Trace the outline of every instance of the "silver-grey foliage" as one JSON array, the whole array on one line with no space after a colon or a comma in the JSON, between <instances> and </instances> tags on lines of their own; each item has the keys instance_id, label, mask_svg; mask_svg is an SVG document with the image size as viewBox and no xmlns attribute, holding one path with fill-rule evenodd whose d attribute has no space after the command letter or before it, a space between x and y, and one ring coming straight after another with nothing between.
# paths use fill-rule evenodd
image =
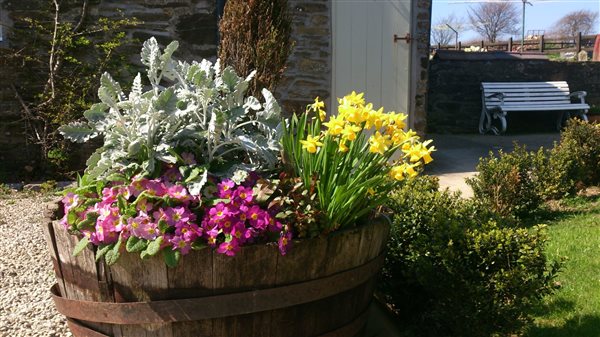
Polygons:
<instances>
[{"instance_id":1,"label":"silver-grey foliage","mask_svg":"<svg viewBox=\"0 0 600 337\"><path fill-rule=\"evenodd\" d=\"M89 158L86 174L95 179L108 178L111 174L129 171L140 172L147 176L157 175L161 163L174 164L182 160L180 154L184 152L194 153L199 166L204 166L206 172L217 175L230 174L238 169L251 170L271 169L278 163L279 143L282 128L280 114L281 110L273 95L263 88L264 104L255 97L245 95L254 72L245 78L239 77L230 66L222 69L218 60L215 64L205 60L189 63L173 59L172 55L179 45L175 40L161 52L156 40L152 38L143 44L141 55L142 63L147 67L147 77L151 86L145 92L140 73L135 77L129 96L123 92L120 85L107 73L102 75L98 96L101 102L94 105L84 113L85 120L60 127L60 132L66 138L76 142L84 142L98 136L104 136L104 145Z\"/></svg>"}]
</instances>

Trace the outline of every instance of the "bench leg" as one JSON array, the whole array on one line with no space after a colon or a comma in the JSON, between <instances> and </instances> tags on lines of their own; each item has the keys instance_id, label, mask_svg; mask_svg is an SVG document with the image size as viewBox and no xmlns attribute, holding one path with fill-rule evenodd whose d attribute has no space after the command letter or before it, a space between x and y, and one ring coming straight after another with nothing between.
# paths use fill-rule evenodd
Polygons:
<instances>
[{"instance_id":1,"label":"bench leg","mask_svg":"<svg viewBox=\"0 0 600 337\"><path fill-rule=\"evenodd\" d=\"M491 120L492 118L488 111L484 108L482 108L479 124L479 132L480 134L484 134L490 131L491 125Z\"/></svg>"}]
</instances>

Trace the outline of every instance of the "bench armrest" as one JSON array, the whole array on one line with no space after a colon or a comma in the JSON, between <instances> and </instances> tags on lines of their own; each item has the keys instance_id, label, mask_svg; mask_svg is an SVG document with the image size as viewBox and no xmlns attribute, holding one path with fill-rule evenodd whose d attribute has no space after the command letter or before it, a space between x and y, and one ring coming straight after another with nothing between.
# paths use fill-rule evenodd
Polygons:
<instances>
[{"instance_id":1,"label":"bench armrest","mask_svg":"<svg viewBox=\"0 0 600 337\"><path fill-rule=\"evenodd\" d=\"M500 92L489 95L485 97L486 99L493 98L499 98L500 100L500 104L503 105L504 103L504 99L505 95L502 93L498 93Z\"/></svg>"},{"instance_id":2,"label":"bench armrest","mask_svg":"<svg viewBox=\"0 0 600 337\"><path fill-rule=\"evenodd\" d=\"M575 98L573 97L579 98L580 102L581 103L585 103L585 97L587 96L587 92L585 91L576 91L578 92L574 92L569 95L570 98Z\"/></svg>"}]
</instances>

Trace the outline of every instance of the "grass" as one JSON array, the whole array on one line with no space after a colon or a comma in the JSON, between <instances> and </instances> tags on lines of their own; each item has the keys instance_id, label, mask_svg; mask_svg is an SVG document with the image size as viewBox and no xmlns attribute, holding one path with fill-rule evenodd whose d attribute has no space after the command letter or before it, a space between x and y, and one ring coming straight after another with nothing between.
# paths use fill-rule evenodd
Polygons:
<instances>
[{"instance_id":1,"label":"grass","mask_svg":"<svg viewBox=\"0 0 600 337\"><path fill-rule=\"evenodd\" d=\"M564 200L552 206L548 219L550 240L547 249L550 258L566 258L564 268L557 279L561 287L555 294L544 299L543 303L534 312L535 321L523 337L600 337L600 196L578 197Z\"/></svg>"}]
</instances>

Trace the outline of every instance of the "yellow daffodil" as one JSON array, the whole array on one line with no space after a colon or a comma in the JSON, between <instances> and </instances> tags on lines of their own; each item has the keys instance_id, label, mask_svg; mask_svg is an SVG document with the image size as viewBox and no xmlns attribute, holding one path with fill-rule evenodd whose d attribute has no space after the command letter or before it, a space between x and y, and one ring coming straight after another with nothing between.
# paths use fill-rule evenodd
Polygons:
<instances>
[{"instance_id":1,"label":"yellow daffodil","mask_svg":"<svg viewBox=\"0 0 600 337\"><path fill-rule=\"evenodd\" d=\"M316 97L314 103L310 105L310 107L314 112L318 114L320 120L323 121L325 120L326 114L325 109L324 111L325 104L324 102L319 100L319 97Z\"/></svg>"},{"instance_id":2,"label":"yellow daffodil","mask_svg":"<svg viewBox=\"0 0 600 337\"><path fill-rule=\"evenodd\" d=\"M392 178L398 181L400 181L404 180L404 168L401 166L395 166L390 169L389 173Z\"/></svg>"},{"instance_id":3,"label":"yellow daffodil","mask_svg":"<svg viewBox=\"0 0 600 337\"><path fill-rule=\"evenodd\" d=\"M342 131L342 136L346 139L350 141L352 141L356 139L357 135L357 133L361 131L361 128L358 126L350 124L346 124L343 130Z\"/></svg>"},{"instance_id":4,"label":"yellow daffodil","mask_svg":"<svg viewBox=\"0 0 600 337\"><path fill-rule=\"evenodd\" d=\"M369 138L370 149L369 147L370 152L374 153L378 153L382 155L386 152L385 151L389 149L389 145L391 145L391 141L389 136L387 135L383 135L378 131L373 135Z\"/></svg>"},{"instance_id":5,"label":"yellow daffodil","mask_svg":"<svg viewBox=\"0 0 600 337\"><path fill-rule=\"evenodd\" d=\"M376 131L377 130L381 129L387 119L387 114L383 114L383 107L378 110L369 110L366 119L365 129L370 129L374 127Z\"/></svg>"},{"instance_id":6,"label":"yellow daffodil","mask_svg":"<svg viewBox=\"0 0 600 337\"><path fill-rule=\"evenodd\" d=\"M341 139L338 144L338 151L344 153L348 151L349 149L346 144L346 140L345 139Z\"/></svg>"},{"instance_id":7,"label":"yellow daffodil","mask_svg":"<svg viewBox=\"0 0 600 337\"><path fill-rule=\"evenodd\" d=\"M340 116L330 116L330 121L322 124L328 128L327 133L328 134L332 136L340 135L342 132L344 128L345 124L343 120Z\"/></svg>"},{"instance_id":8,"label":"yellow daffodil","mask_svg":"<svg viewBox=\"0 0 600 337\"><path fill-rule=\"evenodd\" d=\"M405 154L405 157L409 158L410 163L411 162L416 162L420 160L422 156L421 153L420 143L414 144L408 143L408 142L404 144L403 143L402 150Z\"/></svg>"},{"instance_id":9,"label":"yellow daffodil","mask_svg":"<svg viewBox=\"0 0 600 337\"><path fill-rule=\"evenodd\" d=\"M394 125L394 128L399 129L404 129L406 126L406 122L405 122L408 116L406 114L402 113L389 113L389 120L390 124Z\"/></svg>"},{"instance_id":10,"label":"yellow daffodil","mask_svg":"<svg viewBox=\"0 0 600 337\"><path fill-rule=\"evenodd\" d=\"M316 153L318 148L318 147L323 146L323 143L318 140L320 140L320 136L312 137L314 136L308 135L306 140L301 140L300 142L302 145L303 149L305 149L310 153Z\"/></svg>"},{"instance_id":11,"label":"yellow daffodil","mask_svg":"<svg viewBox=\"0 0 600 337\"><path fill-rule=\"evenodd\" d=\"M357 105L364 105L365 103L364 97L364 93L358 93L358 94L354 91L352 91L352 93L348 95L347 94L344 98L352 104Z\"/></svg>"}]
</instances>

